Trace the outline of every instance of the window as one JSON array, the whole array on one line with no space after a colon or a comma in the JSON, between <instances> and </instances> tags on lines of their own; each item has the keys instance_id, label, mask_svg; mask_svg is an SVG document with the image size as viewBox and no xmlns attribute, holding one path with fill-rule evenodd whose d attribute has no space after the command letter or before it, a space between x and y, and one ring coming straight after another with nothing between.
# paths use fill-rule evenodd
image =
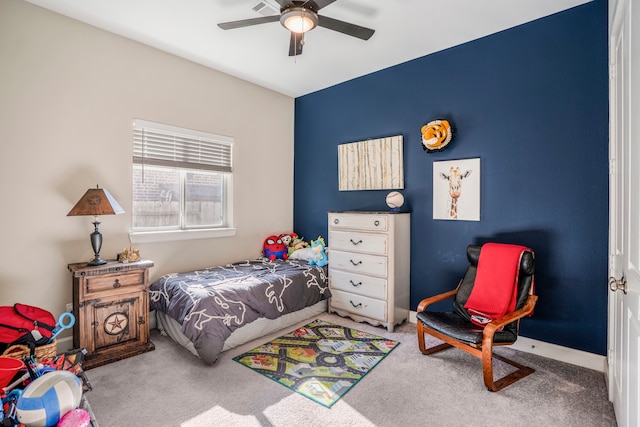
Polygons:
<instances>
[{"instance_id":1,"label":"window","mask_svg":"<svg viewBox=\"0 0 640 427\"><path fill-rule=\"evenodd\" d=\"M172 232L172 238L176 237L175 231L228 230L232 228L231 190L232 172L232 150L233 138L141 120L135 120L133 126L133 234L148 232Z\"/></svg>"}]
</instances>

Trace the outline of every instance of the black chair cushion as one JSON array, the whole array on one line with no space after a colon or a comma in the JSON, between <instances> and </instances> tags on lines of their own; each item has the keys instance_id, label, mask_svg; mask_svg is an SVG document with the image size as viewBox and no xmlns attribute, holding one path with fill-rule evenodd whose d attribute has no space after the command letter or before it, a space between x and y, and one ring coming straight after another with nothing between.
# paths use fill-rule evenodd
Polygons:
<instances>
[{"instance_id":1,"label":"black chair cushion","mask_svg":"<svg viewBox=\"0 0 640 427\"><path fill-rule=\"evenodd\" d=\"M417 319L426 326L443 334L465 343L478 345L482 343L483 335L483 329L454 313L440 312L432 312L425 311L417 313ZM493 343L512 343L516 341L517 337L513 330L505 328L501 331L495 331Z\"/></svg>"},{"instance_id":2,"label":"black chair cushion","mask_svg":"<svg viewBox=\"0 0 640 427\"><path fill-rule=\"evenodd\" d=\"M463 307L470 296L475 281L481 246L477 245L468 245L467 250L469 265L453 301L453 313L426 312L417 313L417 318L427 326L444 334L464 342L478 344L482 343L482 329L471 323L469 312ZM532 284L532 278L535 271L535 260L532 252L524 252L520 263L516 309L522 308L527 300ZM515 342L518 334L519 322L515 321L503 327L503 331L497 331L494 337L494 342L498 343Z\"/></svg>"}]
</instances>

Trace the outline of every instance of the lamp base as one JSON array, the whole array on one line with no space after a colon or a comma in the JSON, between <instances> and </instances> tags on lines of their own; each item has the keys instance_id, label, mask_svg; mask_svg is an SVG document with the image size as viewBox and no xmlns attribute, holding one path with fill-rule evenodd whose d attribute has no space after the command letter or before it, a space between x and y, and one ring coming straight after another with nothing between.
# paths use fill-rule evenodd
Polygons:
<instances>
[{"instance_id":1,"label":"lamp base","mask_svg":"<svg viewBox=\"0 0 640 427\"><path fill-rule=\"evenodd\" d=\"M107 261L102 259L98 257L95 258L87 263L88 266L96 266L103 265L107 263Z\"/></svg>"},{"instance_id":2,"label":"lamp base","mask_svg":"<svg viewBox=\"0 0 640 427\"><path fill-rule=\"evenodd\" d=\"M94 258L86 265L91 266L96 266L103 265L108 262L102 259L101 259L99 254L102 244L102 235L100 232L98 227L100 223L96 217L95 221L93 223L95 227L94 232L90 236L91 243L94 253Z\"/></svg>"}]
</instances>

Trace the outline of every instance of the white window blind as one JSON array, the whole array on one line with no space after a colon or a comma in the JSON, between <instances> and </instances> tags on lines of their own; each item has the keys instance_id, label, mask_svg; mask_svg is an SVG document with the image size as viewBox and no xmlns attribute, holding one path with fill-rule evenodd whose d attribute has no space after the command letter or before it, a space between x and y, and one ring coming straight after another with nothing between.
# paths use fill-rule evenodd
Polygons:
<instances>
[{"instance_id":1,"label":"white window blind","mask_svg":"<svg viewBox=\"0 0 640 427\"><path fill-rule=\"evenodd\" d=\"M167 166L171 167L226 172L232 172L232 152L233 138L204 132L136 119L133 124L133 162L145 165Z\"/></svg>"}]
</instances>

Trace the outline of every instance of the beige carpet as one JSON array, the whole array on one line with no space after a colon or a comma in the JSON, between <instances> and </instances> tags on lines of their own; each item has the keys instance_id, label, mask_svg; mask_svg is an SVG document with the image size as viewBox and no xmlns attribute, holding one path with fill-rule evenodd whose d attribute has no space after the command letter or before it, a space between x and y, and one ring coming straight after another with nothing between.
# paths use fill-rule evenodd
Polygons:
<instances>
[{"instance_id":1,"label":"beige carpet","mask_svg":"<svg viewBox=\"0 0 640 427\"><path fill-rule=\"evenodd\" d=\"M504 348L497 351L535 369L535 373L497 393L488 392L483 384L480 360L456 349L447 350L432 356L423 356L418 350L414 324L404 324L390 334L386 330L324 313L318 318L384 336L402 343L370 373L329 409L322 406L234 362L232 357L304 324L305 322L223 353L214 366L208 366L156 330L152 330L152 339L156 346L155 351L86 371L94 389L86 395L100 427L147 426L403 426L413 425L446 426L616 426L612 405L608 402L603 373Z\"/></svg>"}]
</instances>

